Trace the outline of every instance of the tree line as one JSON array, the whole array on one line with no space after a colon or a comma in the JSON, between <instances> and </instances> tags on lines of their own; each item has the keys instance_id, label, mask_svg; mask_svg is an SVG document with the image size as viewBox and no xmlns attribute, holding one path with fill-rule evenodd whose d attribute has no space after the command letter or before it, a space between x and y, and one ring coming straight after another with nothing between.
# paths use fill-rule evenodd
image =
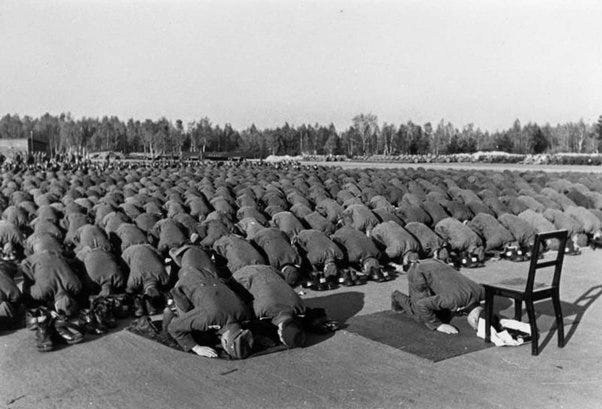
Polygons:
<instances>
[{"instance_id":1,"label":"tree line","mask_svg":"<svg viewBox=\"0 0 602 409\"><path fill-rule=\"evenodd\" d=\"M38 118L8 114L0 119L0 138L30 138L47 143L50 154L73 152L119 151L124 153L141 152L152 155L165 154L178 155L184 152L224 152L251 158L263 158L269 155L345 155L349 157L375 155L472 153L478 151L501 151L524 154L568 152L585 153L596 153L602 148L602 114L595 124L587 124L583 120L556 125L529 123L523 126L517 118L509 129L494 132L484 131L472 124L458 128L444 119L435 125L429 122L421 125L410 121L401 124L381 123L375 114L360 114L352 118L350 126L340 132L334 125L306 124L295 126L286 123L280 127L260 129L253 124L242 130L234 129L229 123L222 126L213 123L206 117L185 124L182 120L171 121L165 118L140 120L130 119L123 121L115 116L96 118L85 117L77 119L66 113L56 116L47 113Z\"/></svg>"}]
</instances>

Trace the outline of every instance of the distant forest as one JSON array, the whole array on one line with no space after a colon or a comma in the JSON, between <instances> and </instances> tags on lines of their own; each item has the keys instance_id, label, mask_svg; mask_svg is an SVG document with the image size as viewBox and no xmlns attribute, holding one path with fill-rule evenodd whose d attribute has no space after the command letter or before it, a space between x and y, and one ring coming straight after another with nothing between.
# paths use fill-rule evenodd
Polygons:
<instances>
[{"instance_id":1,"label":"distant forest","mask_svg":"<svg viewBox=\"0 0 602 409\"><path fill-rule=\"evenodd\" d=\"M469 124L459 128L443 119L436 125L428 123L422 125L410 122L398 124L380 122L375 114L362 114L355 116L347 130L337 130L334 125L306 124L292 126L287 123L280 127L259 129L254 125L242 130L235 129L229 124L213 124L207 117L184 124L180 119L173 122L165 118L121 121L118 117L86 118L75 119L69 113L56 116L46 114L38 118L14 115L6 115L0 119L0 138L31 138L48 143L51 153L72 152L118 151L123 153L142 152L153 155L164 154L179 154L183 152L227 152L250 158L261 158L270 155L329 155L364 156L376 154L392 155L407 154L440 154L471 153L477 151L500 151L525 154L568 152L587 153L598 152L602 146L602 114L595 124L587 124L583 120L557 125L529 123L523 125L518 119L507 129L490 133Z\"/></svg>"}]
</instances>

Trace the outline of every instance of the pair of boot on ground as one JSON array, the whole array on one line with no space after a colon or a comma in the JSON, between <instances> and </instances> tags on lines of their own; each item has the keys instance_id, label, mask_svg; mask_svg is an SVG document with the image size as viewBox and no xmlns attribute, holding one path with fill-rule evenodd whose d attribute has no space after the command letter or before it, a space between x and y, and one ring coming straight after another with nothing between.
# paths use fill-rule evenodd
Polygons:
<instances>
[{"instance_id":1,"label":"pair of boot on ground","mask_svg":"<svg viewBox=\"0 0 602 409\"><path fill-rule=\"evenodd\" d=\"M39 352L48 352L53 350L61 343L69 345L75 344L83 341L84 335L80 327L72 322L73 321L64 315L56 312L45 307L40 307L26 311L26 324L29 329L35 331L36 345Z\"/></svg>"},{"instance_id":2,"label":"pair of boot on ground","mask_svg":"<svg viewBox=\"0 0 602 409\"><path fill-rule=\"evenodd\" d=\"M340 285L347 287L366 284L368 280L376 282L383 282L391 280L392 278L388 272L380 269L371 271L368 273L361 273L351 268L349 268L342 271L336 275L332 275L328 277L321 273L313 273L309 279L303 283L303 287L311 289L315 291L323 291L336 289Z\"/></svg>"},{"instance_id":3,"label":"pair of boot on ground","mask_svg":"<svg viewBox=\"0 0 602 409\"><path fill-rule=\"evenodd\" d=\"M117 326L116 316L121 317L129 316L129 308L119 296L110 296L106 297L96 297L90 301L90 308L82 309L77 315L70 317L43 306L28 310L26 314L26 327L36 331L36 347L41 352L46 352L54 350L58 344L72 345L83 341L85 333L97 335L104 334L110 329Z\"/></svg>"}]
</instances>

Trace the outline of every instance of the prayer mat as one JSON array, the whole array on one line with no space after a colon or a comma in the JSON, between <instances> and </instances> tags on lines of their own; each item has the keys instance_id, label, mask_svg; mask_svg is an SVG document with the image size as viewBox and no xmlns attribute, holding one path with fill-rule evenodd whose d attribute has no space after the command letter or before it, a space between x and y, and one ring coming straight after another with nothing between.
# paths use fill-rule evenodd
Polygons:
<instances>
[{"instance_id":1,"label":"prayer mat","mask_svg":"<svg viewBox=\"0 0 602 409\"><path fill-rule=\"evenodd\" d=\"M427 328L424 324L417 322L412 318L402 312L388 310L371 314L352 317L347 321L345 330L372 340L435 362L492 347L494 343L485 343L483 339L478 338L475 331L468 324L465 317L455 317L451 323L459 329L459 334L453 335L444 334Z\"/></svg>"},{"instance_id":2,"label":"prayer mat","mask_svg":"<svg viewBox=\"0 0 602 409\"><path fill-rule=\"evenodd\" d=\"M133 322L125 329L135 334L177 350L183 351L176 341L165 331L161 328L162 320L144 316L131 321ZM270 326L264 325L259 323L246 326L253 333L254 339L254 343L253 352L246 359L285 350L288 348L277 341L277 336ZM218 358L228 360L233 359L221 349L217 349L218 354Z\"/></svg>"}]
</instances>

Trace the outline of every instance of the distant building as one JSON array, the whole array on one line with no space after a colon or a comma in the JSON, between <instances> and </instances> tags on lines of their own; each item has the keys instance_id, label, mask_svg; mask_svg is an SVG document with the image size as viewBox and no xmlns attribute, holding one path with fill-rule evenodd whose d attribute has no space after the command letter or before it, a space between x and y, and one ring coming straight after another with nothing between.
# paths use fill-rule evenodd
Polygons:
<instances>
[{"instance_id":1,"label":"distant building","mask_svg":"<svg viewBox=\"0 0 602 409\"><path fill-rule=\"evenodd\" d=\"M30 139L0 139L0 154L1 154L7 157L12 158L18 153L22 155L25 154L36 152L48 153L49 144L45 142L40 140Z\"/></svg>"}]
</instances>

